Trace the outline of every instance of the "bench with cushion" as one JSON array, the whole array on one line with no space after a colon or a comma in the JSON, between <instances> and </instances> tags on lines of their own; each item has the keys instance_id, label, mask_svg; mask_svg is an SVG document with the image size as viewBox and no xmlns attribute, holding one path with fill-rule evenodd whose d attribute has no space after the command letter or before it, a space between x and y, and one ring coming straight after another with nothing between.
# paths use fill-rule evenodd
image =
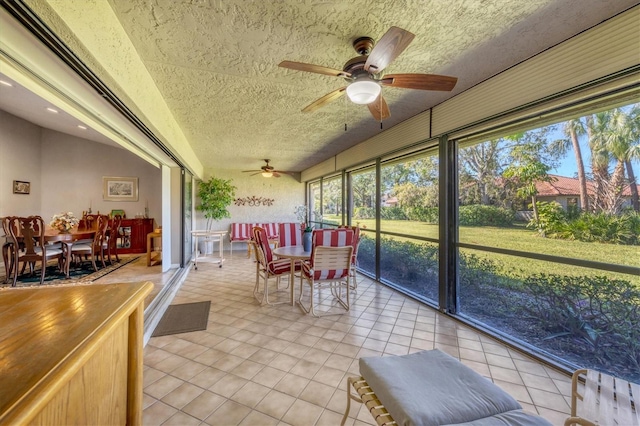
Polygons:
<instances>
[{"instance_id":1,"label":"bench with cushion","mask_svg":"<svg viewBox=\"0 0 640 426\"><path fill-rule=\"evenodd\" d=\"M438 350L429 350L402 356L368 357L360 358L360 372L362 377L348 377L347 407L342 423L346 422L349 412L351 399L364 403L379 425L443 425L462 424L481 426L518 424L522 426L535 425L551 425L548 421L536 415L525 412L516 400L492 382L474 371L454 358ZM352 384L359 396L354 396L349 389Z\"/></svg>"},{"instance_id":2,"label":"bench with cushion","mask_svg":"<svg viewBox=\"0 0 640 426\"><path fill-rule=\"evenodd\" d=\"M233 251L233 243L247 243L247 254L249 258L251 255L251 246L250 242L252 237L252 231L253 227L258 226L265 229L270 243L278 243L279 223L231 223L231 230L229 234L230 242L230 246L231 254Z\"/></svg>"}]
</instances>

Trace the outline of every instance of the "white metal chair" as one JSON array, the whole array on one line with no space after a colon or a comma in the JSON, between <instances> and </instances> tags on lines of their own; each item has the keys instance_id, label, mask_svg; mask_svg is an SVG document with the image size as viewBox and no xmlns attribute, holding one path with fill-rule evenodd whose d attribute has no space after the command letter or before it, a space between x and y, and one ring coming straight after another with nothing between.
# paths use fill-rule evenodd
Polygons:
<instances>
[{"instance_id":1,"label":"white metal chair","mask_svg":"<svg viewBox=\"0 0 640 426\"><path fill-rule=\"evenodd\" d=\"M320 300L322 288L329 288L334 299L348 312L350 308L349 291L350 293L351 262L353 251L352 241L353 237L353 231L349 229L335 229L331 230L315 230L313 234L311 260L302 263L300 286L300 292L298 303L303 311L316 317L335 314L331 309L322 314L317 313L314 301L315 293ZM308 284L310 290L308 307L303 303L304 281ZM346 297L341 296L344 288Z\"/></svg>"},{"instance_id":2,"label":"white metal chair","mask_svg":"<svg viewBox=\"0 0 640 426\"><path fill-rule=\"evenodd\" d=\"M287 300L272 303L269 299L269 278L275 278L276 284L276 291L280 290L280 277L285 276L290 277L291 265L289 259L273 259L273 256L268 236L265 229L261 227L254 227L253 230L256 260L256 281L253 293L255 298L261 304L274 305L290 302ZM261 279L264 283L261 291L260 286ZM288 283L288 285L293 285L293 283Z\"/></svg>"}]
</instances>

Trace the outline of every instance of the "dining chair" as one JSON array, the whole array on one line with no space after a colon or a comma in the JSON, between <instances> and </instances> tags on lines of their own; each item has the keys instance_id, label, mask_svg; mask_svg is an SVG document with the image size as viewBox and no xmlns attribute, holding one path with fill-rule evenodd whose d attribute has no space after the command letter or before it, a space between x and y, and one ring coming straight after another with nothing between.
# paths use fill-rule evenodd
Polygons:
<instances>
[{"instance_id":1,"label":"dining chair","mask_svg":"<svg viewBox=\"0 0 640 426\"><path fill-rule=\"evenodd\" d=\"M298 304L305 313L310 314L316 317L336 314L330 310L322 314L317 313L314 298L316 292L319 300L322 304L322 288L329 288L334 299L348 312L350 308L349 294L350 290L350 273L353 250L353 231L349 229L322 229L313 231L312 242L312 250L310 260L302 263ZM305 281L309 286L309 305L305 307L303 300ZM346 298L342 297L342 292L345 288Z\"/></svg>"},{"instance_id":2,"label":"dining chair","mask_svg":"<svg viewBox=\"0 0 640 426\"><path fill-rule=\"evenodd\" d=\"M353 232L353 238L352 242L353 252L351 266L351 279L352 277L351 286L352 291L357 289L357 268L358 262L357 260L358 250L360 243L360 228L357 226L352 226L342 225L337 228L340 229L351 229Z\"/></svg>"},{"instance_id":3,"label":"dining chair","mask_svg":"<svg viewBox=\"0 0 640 426\"><path fill-rule=\"evenodd\" d=\"M10 216L0 218L2 225L3 233L5 237L5 241L2 246L2 252L3 262L5 270L5 279L3 283L8 283L13 269L14 255L14 243L10 236L9 229L9 224L14 217Z\"/></svg>"},{"instance_id":4,"label":"dining chair","mask_svg":"<svg viewBox=\"0 0 640 426\"><path fill-rule=\"evenodd\" d=\"M109 264L112 264L111 256L112 251L116 260L118 262L120 261L118 256L117 249L117 242L120 235L120 230L122 219L122 215L114 215L114 217L108 220L107 234L108 254L107 256Z\"/></svg>"},{"instance_id":5,"label":"dining chair","mask_svg":"<svg viewBox=\"0 0 640 426\"><path fill-rule=\"evenodd\" d=\"M279 247L290 246L302 246L302 235L301 231L300 224L294 223L279 223L278 225Z\"/></svg>"},{"instance_id":6,"label":"dining chair","mask_svg":"<svg viewBox=\"0 0 640 426\"><path fill-rule=\"evenodd\" d=\"M105 252L108 252L108 245L106 237L106 231L108 224L108 220L100 214L97 219L95 236L91 242L74 243L71 247L71 255L76 258L79 262L82 262L82 257L90 257L94 270L97 271L96 259L100 256L102 267L106 266L104 258Z\"/></svg>"},{"instance_id":7,"label":"dining chair","mask_svg":"<svg viewBox=\"0 0 640 426\"><path fill-rule=\"evenodd\" d=\"M57 259L59 269L64 271L64 261L66 257L65 246L55 246L46 244L44 236L45 230L45 225L41 216L31 216L27 217L13 217L8 221L7 226L13 247L13 259L10 266L13 277L13 281L12 286L15 287L17 283L19 265L23 262L23 269L28 264L32 275L35 270L35 264L40 261L41 265L40 284L43 284L46 271L47 264L49 260Z\"/></svg>"},{"instance_id":8,"label":"dining chair","mask_svg":"<svg viewBox=\"0 0 640 426\"><path fill-rule=\"evenodd\" d=\"M283 276L290 276L291 270L291 262L287 259L274 259L266 230L261 227L253 227L252 231L254 236L256 259L257 263L256 268L256 281L253 293L255 298L262 304L273 305L285 303L289 303L289 300L278 302L271 302L269 299L269 278L275 278L276 284L276 291L279 291L280 279ZM260 289L260 280L263 280L263 285L262 292ZM293 286L293 283L288 284Z\"/></svg>"}]
</instances>

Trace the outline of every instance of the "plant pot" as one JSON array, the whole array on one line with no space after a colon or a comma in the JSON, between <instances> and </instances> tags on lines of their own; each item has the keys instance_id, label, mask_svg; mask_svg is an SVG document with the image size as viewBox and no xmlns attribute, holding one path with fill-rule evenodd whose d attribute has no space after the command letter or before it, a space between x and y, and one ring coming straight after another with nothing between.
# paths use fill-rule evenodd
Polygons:
<instances>
[{"instance_id":1,"label":"plant pot","mask_svg":"<svg viewBox=\"0 0 640 426\"><path fill-rule=\"evenodd\" d=\"M302 237L303 243L303 248L305 252L310 252L312 247L312 232L304 232Z\"/></svg>"}]
</instances>

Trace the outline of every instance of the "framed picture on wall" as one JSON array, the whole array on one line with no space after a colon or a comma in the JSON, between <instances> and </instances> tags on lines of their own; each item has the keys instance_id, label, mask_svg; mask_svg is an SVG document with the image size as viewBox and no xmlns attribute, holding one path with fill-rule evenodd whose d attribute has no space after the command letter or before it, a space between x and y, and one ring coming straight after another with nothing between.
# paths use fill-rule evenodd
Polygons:
<instances>
[{"instance_id":1,"label":"framed picture on wall","mask_svg":"<svg viewBox=\"0 0 640 426\"><path fill-rule=\"evenodd\" d=\"M16 194L21 194L26 195L30 194L30 182L13 180L13 193Z\"/></svg>"},{"instance_id":2,"label":"framed picture on wall","mask_svg":"<svg viewBox=\"0 0 640 426\"><path fill-rule=\"evenodd\" d=\"M138 201L138 177L103 177L103 200L110 201Z\"/></svg>"}]
</instances>

